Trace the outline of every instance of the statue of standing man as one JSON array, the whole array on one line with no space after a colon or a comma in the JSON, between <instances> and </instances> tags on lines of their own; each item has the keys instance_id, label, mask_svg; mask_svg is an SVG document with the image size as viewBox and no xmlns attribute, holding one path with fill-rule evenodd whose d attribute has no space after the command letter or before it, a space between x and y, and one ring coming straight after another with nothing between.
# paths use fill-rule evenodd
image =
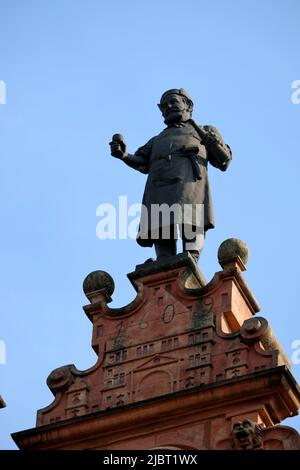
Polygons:
<instances>
[{"instance_id":1,"label":"statue of standing man","mask_svg":"<svg viewBox=\"0 0 300 470\"><path fill-rule=\"evenodd\" d=\"M164 122L167 126L161 133L151 139L133 154L128 154L123 137L116 133L110 143L111 155L124 161L128 166L148 175L143 198L140 224L137 241L141 246L148 247L155 246L157 260L161 260L177 254L177 239L182 237L182 245L183 251L188 251L197 263L203 246L205 233L209 229L214 228L214 221L213 210L208 178L208 163L225 172L232 158L230 147L226 145L217 129L212 126L199 126L192 120L193 103L191 98L183 88L167 90L162 96L158 106L164 118Z\"/></svg>"}]
</instances>

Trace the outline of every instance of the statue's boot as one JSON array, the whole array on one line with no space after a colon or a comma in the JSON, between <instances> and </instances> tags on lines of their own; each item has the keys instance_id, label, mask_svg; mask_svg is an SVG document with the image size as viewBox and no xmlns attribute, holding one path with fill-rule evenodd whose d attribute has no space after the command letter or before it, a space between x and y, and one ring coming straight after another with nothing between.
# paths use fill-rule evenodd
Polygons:
<instances>
[{"instance_id":1,"label":"statue's boot","mask_svg":"<svg viewBox=\"0 0 300 470\"><path fill-rule=\"evenodd\" d=\"M176 254L176 240L172 239L168 240L164 239L165 240L156 240L154 243L157 260L164 260L169 257L177 255Z\"/></svg>"},{"instance_id":2,"label":"statue's boot","mask_svg":"<svg viewBox=\"0 0 300 470\"><path fill-rule=\"evenodd\" d=\"M191 255L196 263L198 262L200 255L204 245L204 239L205 235L199 231L192 240L187 239L183 236L183 251L188 251Z\"/></svg>"}]
</instances>

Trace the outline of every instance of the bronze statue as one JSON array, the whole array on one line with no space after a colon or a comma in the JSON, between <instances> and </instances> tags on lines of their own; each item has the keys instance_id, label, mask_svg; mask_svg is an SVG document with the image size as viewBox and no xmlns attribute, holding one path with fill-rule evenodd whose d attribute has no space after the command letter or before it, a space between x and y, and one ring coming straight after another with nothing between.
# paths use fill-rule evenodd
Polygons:
<instances>
[{"instance_id":1,"label":"bronze statue","mask_svg":"<svg viewBox=\"0 0 300 470\"><path fill-rule=\"evenodd\" d=\"M151 139L133 154L129 154L126 149L126 145L121 134L115 134L110 144L111 150L111 155L124 161L128 166L148 175L144 193L139 232L136 240L141 246L150 247L154 245L158 260L175 255L179 228L183 244L183 251L189 251L193 257L197 261L203 246L205 232L209 229L214 228L214 218L207 171L208 162L215 167L223 171L227 169L232 157L230 147L226 145L217 129L210 125L202 126L197 125L192 119L193 103L191 98L183 88L167 90L162 96L158 106L164 118L164 122L167 126L161 133Z\"/></svg>"}]
</instances>

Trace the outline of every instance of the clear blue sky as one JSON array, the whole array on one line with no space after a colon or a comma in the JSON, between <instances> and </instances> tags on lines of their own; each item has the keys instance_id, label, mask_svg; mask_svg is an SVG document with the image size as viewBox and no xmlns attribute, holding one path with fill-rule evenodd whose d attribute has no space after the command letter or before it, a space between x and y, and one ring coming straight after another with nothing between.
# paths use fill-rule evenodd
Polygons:
<instances>
[{"instance_id":1,"label":"clear blue sky","mask_svg":"<svg viewBox=\"0 0 300 470\"><path fill-rule=\"evenodd\" d=\"M292 355L291 342L300 338L299 317L299 188L300 106L291 103L292 82L300 78L299 29L300 3L296 0L222 0L108 1L86 0L0 0L0 79L6 82L7 103L0 106L0 166L1 235L0 250L1 319L0 338L7 346L7 365L0 365L0 391L9 406L0 411L0 448L15 449L9 433L34 427L36 410L49 404L53 398L45 383L47 376L55 368L72 362L81 370L94 364L96 357L91 348L91 324L80 309L87 301L82 292L82 280L90 272L99 268L108 271L117 283L112 306L122 306L134 299L134 291L125 275L151 255L153 250L140 248L133 240L99 240L96 236L96 208L102 202L117 203L119 195L127 195L130 203L141 201L146 177L110 157L108 144L114 132L122 132L127 139L129 151L134 151L164 127L156 105L162 92L169 88L183 87L192 95L195 104L194 117L198 123L216 125L233 150L234 161L226 174L210 168L210 174L217 228L208 234L200 267L208 280L218 268L217 249L222 240L234 236L248 243L251 254L245 278L261 306L261 315L267 318L288 355ZM300 364L293 366L293 374L300 381ZM300 429L299 417L285 423Z\"/></svg>"}]
</instances>

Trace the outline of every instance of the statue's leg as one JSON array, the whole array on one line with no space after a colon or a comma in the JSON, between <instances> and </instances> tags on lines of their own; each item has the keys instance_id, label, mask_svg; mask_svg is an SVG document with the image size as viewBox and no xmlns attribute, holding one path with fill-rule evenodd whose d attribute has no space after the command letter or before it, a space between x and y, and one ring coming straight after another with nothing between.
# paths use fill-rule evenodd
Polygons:
<instances>
[{"instance_id":1,"label":"statue's leg","mask_svg":"<svg viewBox=\"0 0 300 470\"><path fill-rule=\"evenodd\" d=\"M155 253L156 251L157 260L161 260L166 258L172 256L176 255L176 239L172 239L166 240L167 239L163 239L161 240L155 240L154 244L155 246Z\"/></svg>"}]
</instances>

